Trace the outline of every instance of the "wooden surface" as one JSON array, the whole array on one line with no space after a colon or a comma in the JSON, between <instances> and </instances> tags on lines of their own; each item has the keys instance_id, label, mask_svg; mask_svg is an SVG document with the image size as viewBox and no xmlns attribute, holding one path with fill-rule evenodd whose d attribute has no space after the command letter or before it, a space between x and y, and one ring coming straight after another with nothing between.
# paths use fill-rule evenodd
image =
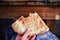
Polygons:
<instances>
[{"instance_id":1,"label":"wooden surface","mask_svg":"<svg viewBox=\"0 0 60 40\"><path fill-rule=\"evenodd\" d=\"M45 1L43 0L2 0L0 1L5 1L9 2L14 1Z\"/></svg>"},{"instance_id":2,"label":"wooden surface","mask_svg":"<svg viewBox=\"0 0 60 40\"><path fill-rule=\"evenodd\" d=\"M21 16L23 16L27 17L30 11L31 12L34 13L32 12L36 12L43 18L41 19L45 19L56 20L60 20L60 7L51 6L53 7L49 6L0 6L0 18L17 18ZM59 19L57 19L57 18L58 18Z\"/></svg>"},{"instance_id":3,"label":"wooden surface","mask_svg":"<svg viewBox=\"0 0 60 40\"><path fill-rule=\"evenodd\" d=\"M34 0L28 0L30 1L24 0L26 1L22 0L8 0L10 1L6 0L4 1L1 0L0 3L0 5L21 5L19 6L23 5L27 6L25 5L53 5L60 6L60 1L50 1L52 2L45 0L39 0L41 1L37 0L36 1Z\"/></svg>"}]
</instances>

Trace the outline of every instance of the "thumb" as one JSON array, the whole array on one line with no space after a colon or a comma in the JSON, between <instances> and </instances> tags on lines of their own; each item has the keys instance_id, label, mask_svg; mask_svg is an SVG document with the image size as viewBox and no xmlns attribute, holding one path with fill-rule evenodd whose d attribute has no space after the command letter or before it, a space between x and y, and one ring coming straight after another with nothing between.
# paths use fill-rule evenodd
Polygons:
<instances>
[{"instance_id":1,"label":"thumb","mask_svg":"<svg viewBox=\"0 0 60 40\"><path fill-rule=\"evenodd\" d=\"M30 29L27 29L23 36L22 35L22 39L27 39L28 35L29 35Z\"/></svg>"}]
</instances>

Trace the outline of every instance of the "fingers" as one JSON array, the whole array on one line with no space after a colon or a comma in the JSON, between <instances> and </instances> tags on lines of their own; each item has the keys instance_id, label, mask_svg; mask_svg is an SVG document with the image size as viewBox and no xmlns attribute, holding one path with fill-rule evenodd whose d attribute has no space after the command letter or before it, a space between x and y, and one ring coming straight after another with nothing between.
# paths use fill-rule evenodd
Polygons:
<instances>
[{"instance_id":1,"label":"fingers","mask_svg":"<svg viewBox=\"0 0 60 40\"><path fill-rule=\"evenodd\" d=\"M28 40L32 37L28 37L27 40Z\"/></svg>"},{"instance_id":2,"label":"fingers","mask_svg":"<svg viewBox=\"0 0 60 40\"><path fill-rule=\"evenodd\" d=\"M27 40L35 40L36 36L32 36L34 37L28 37Z\"/></svg>"},{"instance_id":3,"label":"fingers","mask_svg":"<svg viewBox=\"0 0 60 40\"><path fill-rule=\"evenodd\" d=\"M35 39L36 36L30 37L28 37L30 29L29 31L29 29L27 30L26 31L23 36L17 35L16 40L21 40L19 39L24 40L30 40L28 39L32 40L36 40Z\"/></svg>"},{"instance_id":4,"label":"fingers","mask_svg":"<svg viewBox=\"0 0 60 40\"><path fill-rule=\"evenodd\" d=\"M31 39L31 40L35 40L36 36L33 36Z\"/></svg>"},{"instance_id":5,"label":"fingers","mask_svg":"<svg viewBox=\"0 0 60 40\"><path fill-rule=\"evenodd\" d=\"M28 37L29 33L29 31L31 30L27 29L23 36L24 37Z\"/></svg>"},{"instance_id":6,"label":"fingers","mask_svg":"<svg viewBox=\"0 0 60 40\"><path fill-rule=\"evenodd\" d=\"M22 39L27 39L28 35L29 35L29 31L30 31L28 28L22 37Z\"/></svg>"},{"instance_id":7,"label":"fingers","mask_svg":"<svg viewBox=\"0 0 60 40\"><path fill-rule=\"evenodd\" d=\"M18 34L15 40L20 40L21 38L20 34L19 36Z\"/></svg>"}]
</instances>

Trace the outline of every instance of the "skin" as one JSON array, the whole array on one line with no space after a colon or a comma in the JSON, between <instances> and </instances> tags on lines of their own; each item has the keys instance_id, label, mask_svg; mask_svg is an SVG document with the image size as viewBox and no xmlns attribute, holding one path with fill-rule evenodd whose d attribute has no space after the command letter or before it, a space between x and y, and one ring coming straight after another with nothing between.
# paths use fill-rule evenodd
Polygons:
<instances>
[{"instance_id":1,"label":"skin","mask_svg":"<svg viewBox=\"0 0 60 40\"><path fill-rule=\"evenodd\" d=\"M23 33L25 34L21 36L22 35L17 35L16 39L14 40L35 40L35 37L37 36L29 37L29 29L25 31L27 32Z\"/></svg>"}]
</instances>

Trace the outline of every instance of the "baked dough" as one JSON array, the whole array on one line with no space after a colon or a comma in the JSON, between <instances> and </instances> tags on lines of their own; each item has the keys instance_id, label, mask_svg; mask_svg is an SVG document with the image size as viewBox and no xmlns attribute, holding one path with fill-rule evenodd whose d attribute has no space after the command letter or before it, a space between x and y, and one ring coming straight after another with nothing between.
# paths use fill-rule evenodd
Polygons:
<instances>
[{"instance_id":1,"label":"baked dough","mask_svg":"<svg viewBox=\"0 0 60 40\"><path fill-rule=\"evenodd\" d=\"M44 33L49 30L48 26L46 25L39 15L35 12L36 13L29 13L29 16L25 18L25 17L22 16L12 24L12 28L15 29L13 30L19 34L23 34L26 30L26 29L30 29L29 37L30 36L34 36L35 35Z\"/></svg>"}]
</instances>

